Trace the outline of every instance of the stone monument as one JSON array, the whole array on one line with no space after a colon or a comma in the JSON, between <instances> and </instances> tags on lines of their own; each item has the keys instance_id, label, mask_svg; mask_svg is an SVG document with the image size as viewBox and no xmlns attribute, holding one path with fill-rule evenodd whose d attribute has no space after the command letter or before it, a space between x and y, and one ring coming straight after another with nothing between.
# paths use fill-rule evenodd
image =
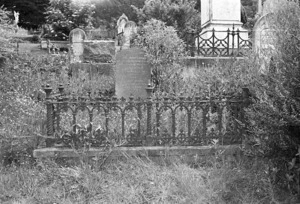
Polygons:
<instances>
[{"instance_id":1,"label":"stone monument","mask_svg":"<svg viewBox=\"0 0 300 204\"><path fill-rule=\"evenodd\" d=\"M70 62L72 63L76 62L80 62L82 61L82 57L84 50L84 42L86 38L86 34L85 33L82 29L76 28L71 31L69 35L70 47Z\"/></svg>"},{"instance_id":2,"label":"stone monument","mask_svg":"<svg viewBox=\"0 0 300 204\"><path fill-rule=\"evenodd\" d=\"M132 21L128 21L125 26L124 31L124 41L122 47L122 49L126 49L130 48L130 45L132 37L137 33L137 28L136 23Z\"/></svg>"},{"instance_id":3,"label":"stone monument","mask_svg":"<svg viewBox=\"0 0 300 204\"><path fill-rule=\"evenodd\" d=\"M123 13L121 17L118 19L117 24L117 32L118 30L117 34L123 33L125 28L126 23L129 21L127 16Z\"/></svg>"},{"instance_id":4,"label":"stone monument","mask_svg":"<svg viewBox=\"0 0 300 204\"><path fill-rule=\"evenodd\" d=\"M130 47L130 43L132 38L137 32L137 26L135 22L131 21L129 21L127 16L124 13L118 20L117 22L118 38L117 46L120 46L120 49L129 49Z\"/></svg>"},{"instance_id":5,"label":"stone monument","mask_svg":"<svg viewBox=\"0 0 300 204\"><path fill-rule=\"evenodd\" d=\"M215 34L218 39L224 39L227 35L227 29L232 30L234 24L235 30L239 29L241 31L240 36L244 40L248 40L248 32L242 27L243 23L241 21L241 0L201 0L201 24L202 32L200 33L201 37L205 39L209 39L212 35L213 28L216 32ZM231 41L229 44L232 45ZM236 45L238 43L233 43Z\"/></svg>"},{"instance_id":6,"label":"stone monument","mask_svg":"<svg viewBox=\"0 0 300 204\"><path fill-rule=\"evenodd\" d=\"M150 65L146 60L144 51L138 48L129 48L131 49L122 50L117 53L116 58L116 68L115 72L116 86L116 94L118 98L123 97L128 99L131 95L136 98L140 97L143 98L147 98L148 96L147 90L149 82L151 79L151 69Z\"/></svg>"}]
</instances>

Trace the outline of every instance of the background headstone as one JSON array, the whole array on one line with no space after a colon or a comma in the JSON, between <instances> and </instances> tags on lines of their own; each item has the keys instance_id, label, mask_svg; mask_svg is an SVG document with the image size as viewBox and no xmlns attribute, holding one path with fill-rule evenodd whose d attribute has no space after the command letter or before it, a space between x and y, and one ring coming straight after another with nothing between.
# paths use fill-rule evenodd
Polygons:
<instances>
[{"instance_id":1,"label":"background headstone","mask_svg":"<svg viewBox=\"0 0 300 204\"><path fill-rule=\"evenodd\" d=\"M117 23L117 27L118 33L119 34L123 32L124 32L125 26L128 21L129 21L127 16L125 14L121 14L123 15L118 19Z\"/></svg>"},{"instance_id":2,"label":"background headstone","mask_svg":"<svg viewBox=\"0 0 300 204\"><path fill-rule=\"evenodd\" d=\"M76 28L71 31L69 35L70 45L70 59L71 63L80 62L82 61L82 57L84 50L84 40L86 39L86 35L84 31L82 29Z\"/></svg>"},{"instance_id":3,"label":"background headstone","mask_svg":"<svg viewBox=\"0 0 300 204\"><path fill-rule=\"evenodd\" d=\"M130 42L132 38L137 32L137 28L136 23L132 21L128 21L125 26L124 31L124 42L122 46L122 49L126 49L130 48Z\"/></svg>"},{"instance_id":4,"label":"background headstone","mask_svg":"<svg viewBox=\"0 0 300 204\"><path fill-rule=\"evenodd\" d=\"M259 18L256 23L253 29L253 47L259 57L261 66L261 69L263 72L269 69L266 68L269 67L269 64L275 50L274 44L275 44L276 39L275 35L274 35L270 25L270 20L274 14L270 13L266 15Z\"/></svg>"},{"instance_id":5,"label":"background headstone","mask_svg":"<svg viewBox=\"0 0 300 204\"><path fill-rule=\"evenodd\" d=\"M143 50L136 48L131 48L129 49L123 50L117 53L116 58L116 68L115 72L116 88L116 94L118 98L123 97L128 98L132 95L136 98L140 97L143 98L147 98L147 93L146 89L148 85L148 83L151 78L151 69L150 65L146 60L145 54Z\"/></svg>"}]
</instances>

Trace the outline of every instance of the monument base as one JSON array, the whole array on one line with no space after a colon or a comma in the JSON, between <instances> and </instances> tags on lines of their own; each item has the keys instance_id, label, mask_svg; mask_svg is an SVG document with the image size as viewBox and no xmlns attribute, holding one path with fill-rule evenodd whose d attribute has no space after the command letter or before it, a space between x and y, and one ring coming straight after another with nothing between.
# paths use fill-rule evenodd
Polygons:
<instances>
[{"instance_id":1,"label":"monument base","mask_svg":"<svg viewBox=\"0 0 300 204\"><path fill-rule=\"evenodd\" d=\"M235 40L234 45L237 47L238 44L237 31L239 31L239 37L243 40L249 40L248 31L242 27L242 23L234 21L225 21L227 22L222 21L218 22L219 21L215 21L208 24L203 28L201 34L200 32L200 37L204 39L208 39L212 37L213 35L213 30L215 31L214 34L215 38L219 40L224 40L229 37L229 45L232 49L233 42L232 44L232 40Z\"/></svg>"}]
</instances>

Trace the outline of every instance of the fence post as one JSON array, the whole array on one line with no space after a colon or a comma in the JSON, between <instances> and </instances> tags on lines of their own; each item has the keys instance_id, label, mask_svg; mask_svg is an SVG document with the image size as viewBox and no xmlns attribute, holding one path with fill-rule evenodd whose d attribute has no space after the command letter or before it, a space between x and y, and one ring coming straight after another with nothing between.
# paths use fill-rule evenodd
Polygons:
<instances>
[{"instance_id":1,"label":"fence post","mask_svg":"<svg viewBox=\"0 0 300 204\"><path fill-rule=\"evenodd\" d=\"M212 34L212 54L214 57L215 49L215 30L213 27Z\"/></svg>"},{"instance_id":2,"label":"fence post","mask_svg":"<svg viewBox=\"0 0 300 204\"><path fill-rule=\"evenodd\" d=\"M233 29L231 35L232 33L232 53L230 54L234 55L235 43L235 28L233 23Z\"/></svg>"},{"instance_id":3,"label":"fence post","mask_svg":"<svg viewBox=\"0 0 300 204\"><path fill-rule=\"evenodd\" d=\"M151 123L152 117L152 102L151 97L149 97L147 103L147 133L144 139L146 140L144 141L147 141L147 137L151 137L152 133L151 129L152 129Z\"/></svg>"},{"instance_id":4,"label":"fence post","mask_svg":"<svg viewBox=\"0 0 300 204\"><path fill-rule=\"evenodd\" d=\"M47 114L46 118L47 130L47 136L49 137L53 136L54 132L53 115L53 104L51 103L51 99L50 95L52 91L52 88L48 85L45 86L44 90L46 94L46 108ZM51 145L51 140L52 139L48 138L44 141L46 142L46 147L50 147Z\"/></svg>"}]
</instances>

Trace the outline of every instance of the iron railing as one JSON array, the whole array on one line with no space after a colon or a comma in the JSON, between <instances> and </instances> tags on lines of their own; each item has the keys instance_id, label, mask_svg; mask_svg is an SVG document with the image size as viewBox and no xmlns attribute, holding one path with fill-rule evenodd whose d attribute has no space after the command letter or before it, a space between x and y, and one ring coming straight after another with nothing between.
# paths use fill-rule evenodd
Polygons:
<instances>
[{"instance_id":1,"label":"iron railing","mask_svg":"<svg viewBox=\"0 0 300 204\"><path fill-rule=\"evenodd\" d=\"M149 98L144 100L140 99L135 99L131 97L127 100L123 98L119 99L115 97L109 98L99 96L93 97L88 93L86 97L74 98L76 97L68 97L64 92L63 87L59 87L59 93L55 94L51 94L52 90L48 85L45 89L46 95L47 117L47 134L49 139L45 142L49 148L54 145L66 147L88 145L91 147L101 147L110 144L121 146L163 146L167 145L188 146L198 146L210 144L214 140L218 140L219 144L232 144L241 143L244 130L244 108L248 101L248 97L242 97L235 99L208 99L202 100L199 96L191 97L186 97L182 96L177 97Z\"/></svg>"},{"instance_id":2,"label":"iron railing","mask_svg":"<svg viewBox=\"0 0 300 204\"><path fill-rule=\"evenodd\" d=\"M242 35L247 34L247 31L240 31L238 28L236 31L233 26L232 30L228 29L227 31L217 31L214 29L200 34L202 35L197 35L194 33L189 33L186 37L190 43L189 42L187 46L187 50L190 56L195 57L193 56L216 57L224 57L237 56L235 57L243 56L246 50L250 50L252 47L252 42L247 39L243 39ZM202 37L207 34L211 34L211 36L207 38ZM217 37L223 35L223 38Z\"/></svg>"}]
</instances>

